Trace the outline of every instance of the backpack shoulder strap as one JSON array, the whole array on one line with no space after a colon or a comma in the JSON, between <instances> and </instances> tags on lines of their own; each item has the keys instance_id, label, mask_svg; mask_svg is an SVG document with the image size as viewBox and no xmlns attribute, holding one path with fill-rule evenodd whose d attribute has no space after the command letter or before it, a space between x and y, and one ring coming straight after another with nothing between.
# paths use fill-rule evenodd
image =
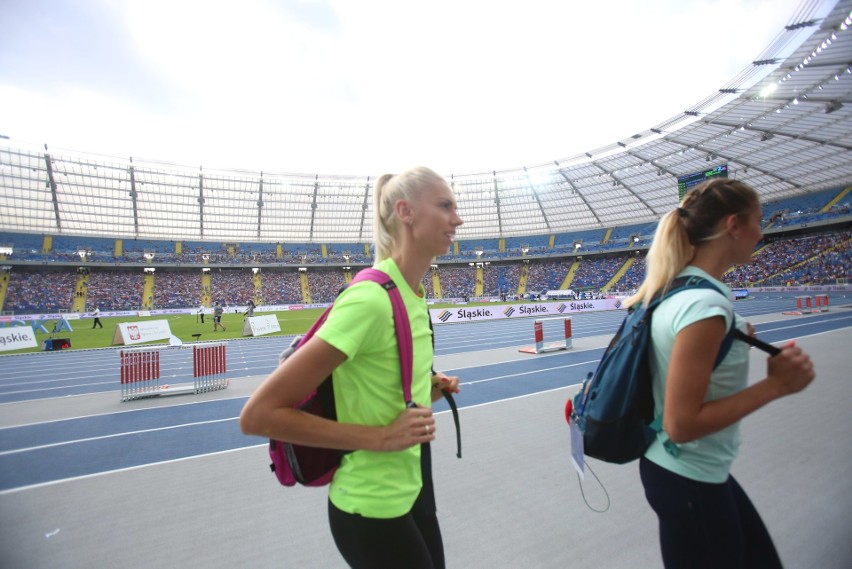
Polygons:
<instances>
[{"instance_id":1,"label":"backpack shoulder strap","mask_svg":"<svg viewBox=\"0 0 852 569\"><path fill-rule=\"evenodd\" d=\"M649 311L653 310L661 301L671 296L689 288L709 289L718 292L721 296L725 294L713 283L704 277L693 275L680 277L673 280L669 288L666 292L652 308L649 307ZM731 347L736 336L735 318L732 315L731 324L720 346L720 350L714 363L713 369L717 368L726 356Z\"/></svg>"},{"instance_id":2,"label":"backpack shoulder strap","mask_svg":"<svg viewBox=\"0 0 852 569\"><path fill-rule=\"evenodd\" d=\"M407 312L399 289L389 275L377 269L369 268L359 271L349 284L358 282L367 281L375 282L384 288L388 293L392 308L400 361L402 380L402 388L406 406L411 405L412 401L411 390L413 370L413 340Z\"/></svg>"}]
</instances>

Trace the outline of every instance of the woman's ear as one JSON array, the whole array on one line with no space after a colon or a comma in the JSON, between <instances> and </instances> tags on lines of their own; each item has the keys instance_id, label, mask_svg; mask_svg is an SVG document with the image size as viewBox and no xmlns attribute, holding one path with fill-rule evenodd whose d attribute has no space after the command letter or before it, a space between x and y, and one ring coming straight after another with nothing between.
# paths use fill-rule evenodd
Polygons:
<instances>
[{"instance_id":1,"label":"woman's ear","mask_svg":"<svg viewBox=\"0 0 852 569\"><path fill-rule=\"evenodd\" d=\"M410 225L414 222L413 210L407 200L401 199L396 201L394 206L396 215L404 225Z\"/></svg>"},{"instance_id":2,"label":"woman's ear","mask_svg":"<svg viewBox=\"0 0 852 569\"><path fill-rule=\"evenodd\" d=\"M740 221L739 216L735 214L731 214L725 218L725 231L735 239L739 238L740 225Z\"/></svg>"}]
</instances>

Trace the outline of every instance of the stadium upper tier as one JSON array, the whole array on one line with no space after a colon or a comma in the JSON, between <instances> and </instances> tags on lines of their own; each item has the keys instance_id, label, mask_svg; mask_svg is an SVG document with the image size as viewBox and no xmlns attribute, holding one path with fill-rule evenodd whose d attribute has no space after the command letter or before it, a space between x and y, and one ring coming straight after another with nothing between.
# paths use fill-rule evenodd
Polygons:
<instances>
[{"instance_id":1,"label":"stadium upper tier","mask_svg":"<svg viewBox=\"0 0 852 569\"><path fill-rule=\"evenodd\" d=\"M852 31L852 0L839 0L824 18L818 3L807 2L764 52L731 81L698 103L658 125L582 155L519 168L467 174L444 173L457 195L460 215L466 222L458 231L460 241L554 235L654 222L677 205L679 179L719 168L754 187L766 203L852 184ZM0 231L190 242L261 243L369 243L372 236L372 185L380 172L358 176L253 172L181 166L168 163L100 156L6 141L0 147Z\"/></svg>"},{"instance_id":2,"label":"stadium upper tier","mask_svg":"<svg viewBox=\"0 0 852 569\"><path fill-rule=\"evenodd\" d=\"M50 263L63 264L122 265L185 266L190 265L213 266L231 265L254 266L307 265L366 265L372 263L372 250L368 243L249 243L138 239L0 232L0 261L10 264ZM435 263L446 264L474 261L514 260L526 258L559 257L641 251L650 246L656 227L656 222L601 229L546 235L456 241L448 254L437 258ZM770 237L799 229L840 229L852 222L852 187L795 196L763 205L763 232Z\"/></svg>"}]
</instances>

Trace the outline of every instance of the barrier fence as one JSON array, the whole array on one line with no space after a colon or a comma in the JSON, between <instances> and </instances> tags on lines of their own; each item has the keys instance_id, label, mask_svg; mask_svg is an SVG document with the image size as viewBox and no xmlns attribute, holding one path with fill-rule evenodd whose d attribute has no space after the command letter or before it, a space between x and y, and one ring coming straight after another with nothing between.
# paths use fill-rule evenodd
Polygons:
<instances>
[{"instance_id":1,"label":"barrier fence","mask_svg":"<svg viewBox=\"0 0 852 569\"><path fill-rule=\"evenodd\" d=\"M197 394L228 388L226 344L198 344L190 346L154 346L126 349L119 352L121 392L121 400L125 401L166 395ZM167 353L171 355L174 362L173 371L179 372L189 366L187 350L192 347L192 383L174 385L161 382L162 376L161 355ZM181 373L172 373L166 377L174 380L182 377Z\"/></svg>"}]
</instances>

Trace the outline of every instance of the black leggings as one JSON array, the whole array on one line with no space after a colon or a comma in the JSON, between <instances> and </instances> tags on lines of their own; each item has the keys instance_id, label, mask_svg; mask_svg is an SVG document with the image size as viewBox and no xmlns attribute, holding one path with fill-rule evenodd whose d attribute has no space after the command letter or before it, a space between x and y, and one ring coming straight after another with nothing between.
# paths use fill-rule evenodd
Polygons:
<instances>
[{"instance_id":1,"label":"black leggings","mask_svg":"<svg viewBox=\"0 0 852 569\"><path fill-rule=\"evenodd\" d=\"M350 514L339 509L329 500L328 509L330 528L336 545L346 562L354 569L445 569L445 563L442 539L437 517L431 477L431 460L429 444L422 444L421 449L421 469L423 476L423 487L410 511L401 517L386 519L370 518L355 514Z\"/></svg>"},{"instance_id":2,"label":"black leggings","mask_svg":"<svg viewBox=\"0 0 852 569\"><path fill-rule=\"evenodd\" d=\"M695 569L778 569L782 565L772 540L760 516L743 490L732 475L721 485L691 480L665 469L643 457L640 461L640 474L647 500L659 518L660 543L664 565L668 569L684 568Z\"/></svg>"},{"instance_id":3,"label":"black leggings","mask_svg":"<svg viewBox=\"0 0 852 569\"><path fill-rule=\"evenodd\" d=\"M332 534L338 549L347 563L354 569L395 569L399 568L412 569L444 569L443 545L439 526L435 512L428 512L417 504L422 501L420 496L409 513L397 518L385 519L369 518L341 511L329 501L329 520Z\"/></svg>"}]
</instances>

